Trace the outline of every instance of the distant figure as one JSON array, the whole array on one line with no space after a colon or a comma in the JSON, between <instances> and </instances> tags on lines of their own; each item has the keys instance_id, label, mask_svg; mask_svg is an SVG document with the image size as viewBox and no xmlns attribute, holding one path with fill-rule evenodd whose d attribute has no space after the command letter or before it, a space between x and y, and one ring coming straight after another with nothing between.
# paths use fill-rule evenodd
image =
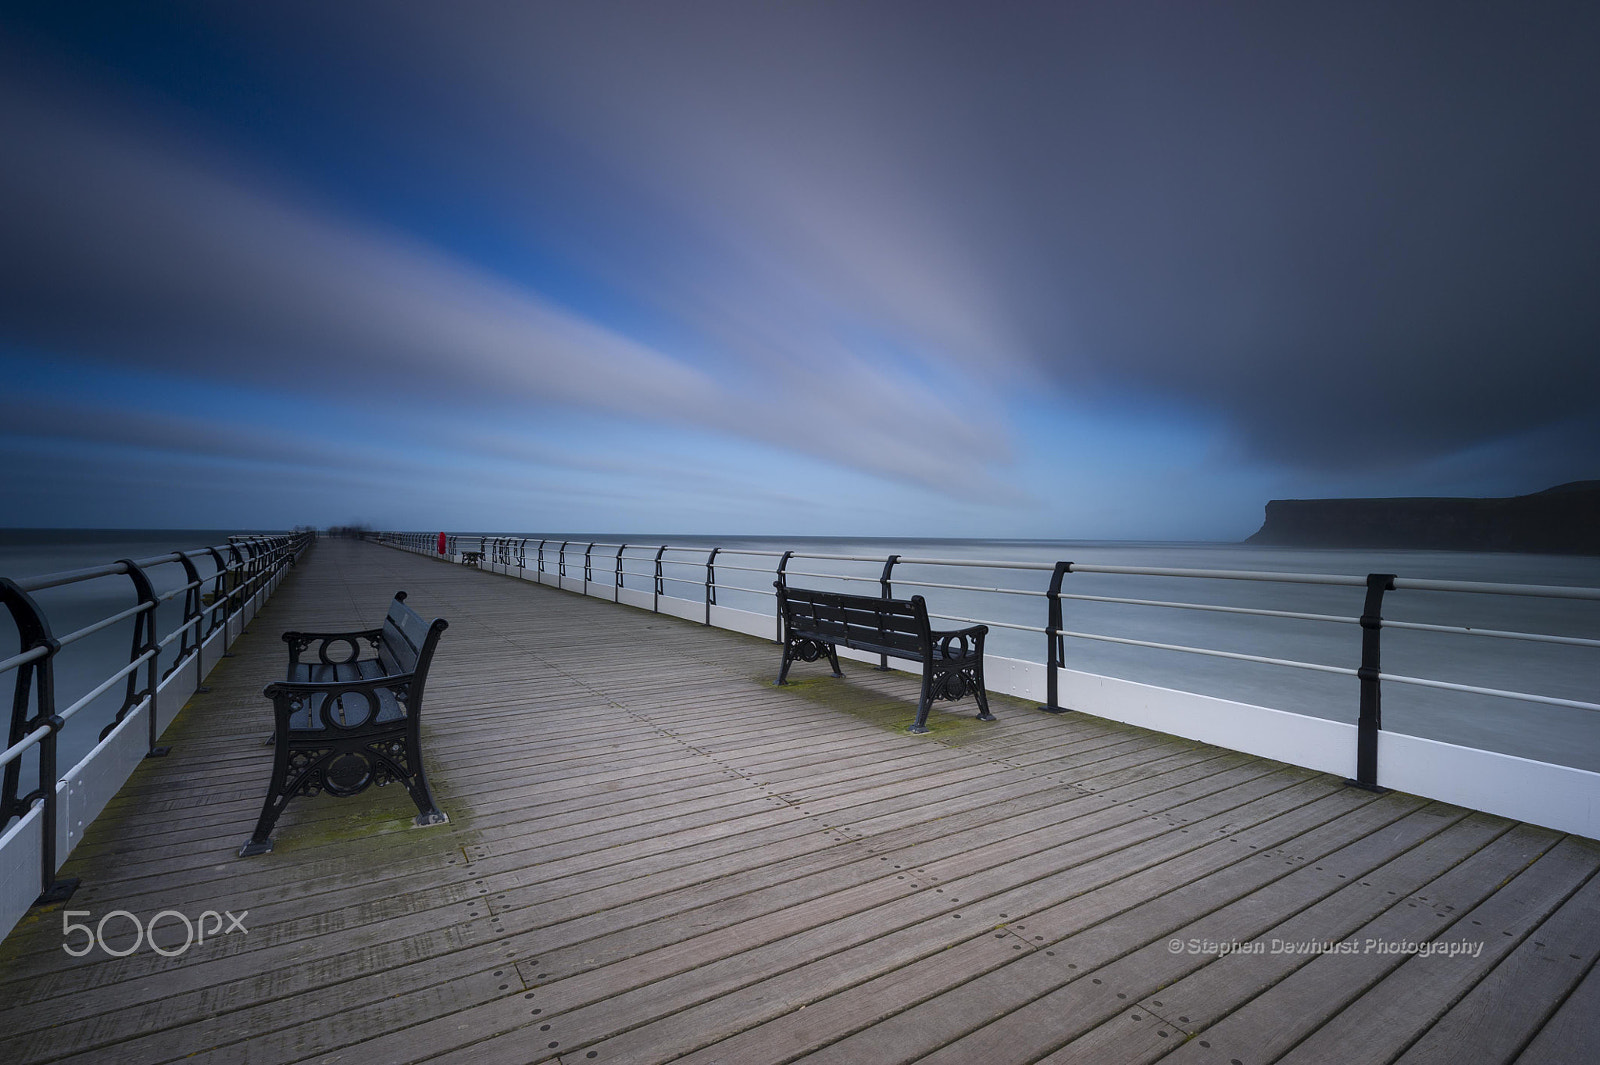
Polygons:
<instances>
[{"instance_id":1,"label":"distant figure","mask_svg":"<svg viewBox=\"0 0 1600 1065\"><path fill-rule=\"evenodd\" d=\"M438 535L437 544L437 553L443 556L446 552L447 546L447 538L445 533L441 531Z\"/></svg>"}]
</instances>

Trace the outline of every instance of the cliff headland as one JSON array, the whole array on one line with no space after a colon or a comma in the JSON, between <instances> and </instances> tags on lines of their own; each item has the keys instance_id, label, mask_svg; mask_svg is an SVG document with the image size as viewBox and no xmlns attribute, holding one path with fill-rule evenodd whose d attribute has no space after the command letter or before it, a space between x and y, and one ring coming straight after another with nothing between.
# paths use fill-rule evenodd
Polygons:
<instances>
[{"instance_id":1,"label":"cliff headland","mask_svg":"<svg viewBox=\"0 0 1600 1065\"><path fill-rule=\"evenodd\" d=\"M1266 504L1265 523L1246 543L1265 545L1356 548L1404 548L1465 551L1600 555L1600 480L1587 480L1562 485L1528 495L1500 498L1381 498L1272 500Z\"/></svg>"}]
</instances>

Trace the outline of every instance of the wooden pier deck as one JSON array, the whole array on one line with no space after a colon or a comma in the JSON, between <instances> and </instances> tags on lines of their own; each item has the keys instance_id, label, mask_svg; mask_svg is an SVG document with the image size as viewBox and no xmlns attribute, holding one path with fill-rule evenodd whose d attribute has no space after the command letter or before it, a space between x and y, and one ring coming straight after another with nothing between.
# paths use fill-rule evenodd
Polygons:
<instances>
[{"instance_id":1,"label":"wooden pier deck","mask_svg":"<svg viewBox=\"0 0 1600 1065\"><path fill-rule=\"evenodd\" d=\"M930 736L909 736L916 680L847 663L843 682L802 664L794 687L772 688L779 652L766 642L367 544L325 540L311 552L167 735L174 754L142 765L68 863L84 885L69 905L92 923L114 910L243 913L246 928L165 958L145 943L124 957L65 954L60 911L34 911L0 950L0 1062L509 1063L1004 1063L1593 1062L1600 1047L1600 844L1401 794L1372 795L1324 775L1081 716L1049 717L1013 699L995 698L996 724L973 722L971 703L937 708ZM291 803L271 855L238 859L266 788L270 708L258 691L284 669L280 630L375 625L398 587L423 615L450 619L430 681L426 729L430 772L451 825L417 830L399 788ZM1466 954L1410 954L1405 943L1468 943ZM168 917L160 942L182 943L182 925Z\"/></svg>"}]
</instances>

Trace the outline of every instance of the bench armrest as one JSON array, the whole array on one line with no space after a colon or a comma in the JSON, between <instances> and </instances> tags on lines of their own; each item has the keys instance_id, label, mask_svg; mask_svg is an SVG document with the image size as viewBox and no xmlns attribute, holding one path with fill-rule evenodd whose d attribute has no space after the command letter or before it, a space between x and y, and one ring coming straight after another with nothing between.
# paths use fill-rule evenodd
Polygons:
<instances>
[{"instance_id":1,"label":"bench armrest","mask_svg":"<svg viewBox=\"0 0 1600 1065\"><path fill-rule=\"evenodd\" d=\"M963 657L972 652L981 657L985 638L989 630L987 625L979 624L956 630L930 630L931 644L945 657L952 657L950 647L951 643L959 643L960 647L955 657Z\"/></svg>"},{"instance_id":2,"label":"bench armrest","mask_svg":"<svg viewBox=\"0 0 1600 1065\"><path fill-rule=\"evenodd\" d=\"M262 694L273 702L277 730L280 736L290 730L290 718L311 708L317 694L325 697L315 704L320 708L336 697L355 695L363 696L371 709L370 716L375 719L381 708L380 693L387 693L404 705L416 676L415 672L349 681L307 682L278 681L267 685Z\"/></svg>"},{"instance_id":3,"label":"bench armrest","mask_svg":"<svg viewBox=\"0 0 1600 1065\"><path fill-rule=\"evenodd\" d=\"M376 638L381 636L382 631L381 627L375 629L336 633L329 633L290 631L283 633L282 638L286 643L294 640L308 640L364 638Z\"/></svg>"},{"instance_id":4,"label":"bench armrest","mask_svg":"<svg viewBox=\"0 0 1600 1065\"><path fill-rule=\"evenodd\" d=\"M341 633L322 633L291 631L282 633L282 639L289 646L291 668L299 663L302 653L314 643L320 643L317 649L317 659L323 663L331 664L335 662L354 661L360 658L360 641L367 640L375 653L381 643L382 627L375 629ZM349 644L351 652L348 658L331 659L328 655L329 647L339 643Z\"/></svg>"},{"instance_id":5,"label":"bench armrest","mask_svg":"<svg viewBox=\"0 0 1600 1065\"><path fill-rule=\"evenodd\" d=\"M348 691L360 691L371 688L392 688L415 680L415 672L345 681L277 681L268 684L263 690L263 695L273 699L280 693L312 694Z\"/></svg>"}]
</instances>

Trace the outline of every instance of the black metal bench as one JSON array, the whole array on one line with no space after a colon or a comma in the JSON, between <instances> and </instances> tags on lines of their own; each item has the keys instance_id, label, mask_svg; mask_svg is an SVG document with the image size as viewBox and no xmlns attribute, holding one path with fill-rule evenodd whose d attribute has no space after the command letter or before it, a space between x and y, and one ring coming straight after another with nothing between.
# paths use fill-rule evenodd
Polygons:
<instances>
[{"instance_id":1,"label":"black metal bench","mask_svg":"<svg viewBox=\"0 0 1600 1065\"><path fill-rule=\"evenodd\" d=\"M340 797L354 795L374 784L402 783L419 810L416 825L443 824L447 819L434 802L424 771L419 724L426 678L437 642L448 623L441 618L427 623L405 603L406 592L397 592L382 626L377 629L345 633L284 632L290 655L287 681L269 684L262 693L273 701L275 758L269 790L253 835L239 850L242 857L272 851L271 831L290 798L324 792ZM335 657L329 652L342 644L349 647L348 657ZM302 661L303 652L317 643L315 660ZM371 657L361 658L363 642L371 648Z\"/></svg>"},{"instance_id":2,"label":"black metal bench","mask_svg":"<svg viewBox=\"0 0 1600 1065\"><path fill-rule=\"evenodd\" d=\"M784 630L783 661L776 684L783 685L793 661L813 662L826 655L836 677L840 675L836 645L922 663L922 686L916 722L907 729L913 733L928 733L926 722L932 700L958 700L974 694L979 708L978 720L995 721L988 708L983 673L983 646L988 627L984 624L953 631L932 630L924 599L917 595L908 600L850 595L792 587L779 580L775 584Z\"/></svg>"}]
</instances>

